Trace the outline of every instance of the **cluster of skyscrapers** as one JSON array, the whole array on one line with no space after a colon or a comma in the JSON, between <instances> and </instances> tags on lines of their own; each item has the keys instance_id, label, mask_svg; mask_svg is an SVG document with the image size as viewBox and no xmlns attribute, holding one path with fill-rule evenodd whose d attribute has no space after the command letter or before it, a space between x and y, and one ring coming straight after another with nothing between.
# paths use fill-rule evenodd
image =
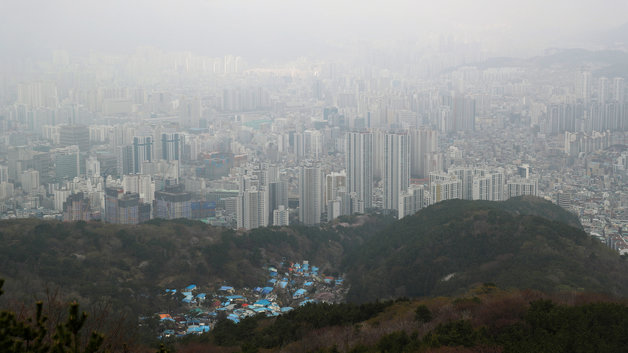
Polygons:
<instances>
[{"instance_id":1,"label":"cluster of skyscrapers","mask_svg":"<svg viewBox=\"0 0 628 353\"><path fill-rule=\"evenodd\" d=\"M112 223L138 223L153 218L191 218L212 224L247 229L296 223L314 225L355 213L381 212L403 218L430 204L450 199L504 200L519 195L553 195L561 188L551 178L542 178L549 168L534 153L565 158L564 164L620 143L628 127L624 79L596 77L588 70L580 69L551 81L527 67L490 67L460 66L438 73L428 67L390 70L373 63L358 65L304 60L282 67L244 68L238 57L204 58L187 53L164 53L143 49L128 57L108 57L102 61L55 55L49 66L57 69L59 77L32 79L20 76L0 87L0 208L4 217L39 217L78 220L100 219ZM123 79L110 67L127 67ZM79 66L84 75L71 74ZM492 141L484 141L490 131Z\"/></svg>"}]
</instances>

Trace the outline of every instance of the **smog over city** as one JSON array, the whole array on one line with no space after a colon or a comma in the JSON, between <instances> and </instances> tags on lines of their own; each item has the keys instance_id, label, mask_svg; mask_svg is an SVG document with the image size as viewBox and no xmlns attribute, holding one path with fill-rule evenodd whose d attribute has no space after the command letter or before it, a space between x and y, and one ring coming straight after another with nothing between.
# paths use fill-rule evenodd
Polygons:
<instances>
[{"instance_id":1,"label":"smog over city","mask_svg":"<svg viewBox=\"0 0 628 353\"><path fill-rule=\"evenodd\" d=\"M519 352L546 351L619 352L628 338L628 146L628 2L624 0L481 1L227 0L135 1L5 0L0 3L0 341L0 352Z\"/></svg>"}]
</instances>

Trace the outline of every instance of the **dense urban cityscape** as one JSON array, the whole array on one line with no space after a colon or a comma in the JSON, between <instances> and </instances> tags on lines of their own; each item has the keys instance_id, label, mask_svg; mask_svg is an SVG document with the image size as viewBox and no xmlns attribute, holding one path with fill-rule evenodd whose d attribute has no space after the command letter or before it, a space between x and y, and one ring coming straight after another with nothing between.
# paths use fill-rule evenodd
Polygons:
<instances>
[{"instance_id":1,"label":"dense urban cityscape","mask_svg":"<svg viewBox=\"0 0 628 353\"><path fill-rule=\"evenodd\" d=\"M473 64L481 56L474 47L450 37L440 37L433 56L423 57L412 66L395 63L402 59L371 57L360 62L300 59L281 65L251 65L242 56L206 57L187 52L168 52L145 46L128 55L73 55L58 49L46 60L14 64L12 71L5 71L0 89L0 126L3 138L0 171L0 205L3 219L30 217L135 224L155 218L189 218L220 226L246 229L293 224L315 225L355 213L381 212L402 218L436 202L455 198L498 201L521 195L536 195L552 201L578 215L588 232L623 253L628 247L624 239L628 217L627 169L628 104L623 73L599 73L596 66L544 65L531 61ZM547 62L562 53L547 52Z\"/></svg>"},{"instance_id":2,"label":"dense urban cityscape","mask_svg":"<svg viewBox=\"0 0 628 353\"><path fill-rule=\"evenodd\" d=\"M285 352L290 353L469 352L580 352L613 353L626 351L628 329L628 0L555 0L446 0L427 2L408 0L215 0L143 1L1 0L0 5L0 352L97 352L134 353Z\"/></svg>"}]
</instances>

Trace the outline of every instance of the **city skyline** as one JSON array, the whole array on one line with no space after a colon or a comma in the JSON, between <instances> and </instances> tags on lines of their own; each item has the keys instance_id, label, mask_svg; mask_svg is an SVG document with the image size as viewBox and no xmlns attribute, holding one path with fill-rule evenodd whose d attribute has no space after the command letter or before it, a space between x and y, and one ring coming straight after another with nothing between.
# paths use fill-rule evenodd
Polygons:
<instances>
[{"instance_id":1,"label":"city skyline","mask_svg":"<svg viewBox=\"0 0 628 353\"><path fill-rule=\"evenodd\" d=\"M37 8L50 10L42 21L31 21L31 32L17 39L22 27L16 27L0 56L0 131L4 147L0 151L0 199L3 218L37 217L132 222L153 218L190 218L221 226L246 229L293 224L317 225L346 215L379 212L402 218L432 204L454 198L498 201L521 195L535 195L557 202L577 213L583 221L592 214L623 215L627 200L622 190L626 153L608 150L625 143L628 120L625 62L628 58L621 2L502 3L453 1L423 4L399 0L386 5L372 0L356 7L354 2L306 4L186 1L180 4L76 4L63 1ZM19 20L36 2L2 4L13 14L2 27ZM37 28L63 18L77 25L70 31L63 22L46 32ZM549 33L526 50L523 41L536 31ZM596 190L579 178L601 174ZM612 10L617 10L603 23L584 24ZM108 190L121 190L119 201L107 197ZM100 23L112 16L119 17L118 25ZM89 17L95 17L91 26L80 25ZM592 219L590 233L600 232ZM206 19L225 15L212 23ZM25 51L11 45L23 43ZM108 207L118 216L108 217Z\"/></svg>"},{"instance_id":2,"label":"city skyline","mask_svg":"<svg viewBox=\"0 0 628 353\"><path fill-rule=\"evenodd\" d=\"M15 348L133 351L224 351L504 351L546 347L619 350L623 343L615 317L625 307L628 235L628 0L557 0L553 1L271 0L110 0L0 0L0 207L3 301L0 340ZM59 311L63 302L71 302L69 317ZM92 318L77 316L79 301ZM39 299L35 312L24 302Z\"/></svg>"}]
</instances>

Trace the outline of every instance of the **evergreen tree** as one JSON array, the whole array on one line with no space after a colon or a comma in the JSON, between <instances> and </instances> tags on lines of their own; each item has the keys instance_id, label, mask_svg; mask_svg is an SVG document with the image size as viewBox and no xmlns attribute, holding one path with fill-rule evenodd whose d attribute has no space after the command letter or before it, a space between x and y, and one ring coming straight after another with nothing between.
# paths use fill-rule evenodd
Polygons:
<instances>
[{"instance_id":1,"label":"evergreen tree","mask_svg":"<svg viewBox=\"0 0 628 353\"><path fill-rule=\"evenodd\" d=\"M66 322L57 326L52 338L49 339L48 331L45 325L48 319L43 313L43 302L36 302L36 316L23 321L18 319L12 311L0 311L0 351L8 353L94 353L99 351L104 340L104 336L93 331L86 345L81 344L80 331L84 324L87 316L85 312L79 314L79 303L71 303L69 310L69 316ZM0 278L0 297L3 293L2 288L5 281Z\"/></svg>"}]
</instances>

